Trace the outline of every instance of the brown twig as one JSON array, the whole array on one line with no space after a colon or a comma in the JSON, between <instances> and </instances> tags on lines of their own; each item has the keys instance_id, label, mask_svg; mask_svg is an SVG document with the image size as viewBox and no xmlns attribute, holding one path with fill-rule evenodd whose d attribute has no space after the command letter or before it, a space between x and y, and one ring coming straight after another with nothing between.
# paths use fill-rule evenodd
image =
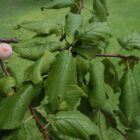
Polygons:
<instances>
[{"instance_id":1,"label":"brown twig","mask_svg":"<svg viewBox=\"0 0 140 140\"><path fill-rule=\"evenodd\" d=\"M10 39L6 38L2 38L4 39L0 38L0 42L3 43L18 43L19 41L15 38Z\"/></svg>"},{"instance_id":2,"label":"brown twig","mask_svg":"<svg viewBox=\"0 0 140 140\"><path fill-rule=\"evenodd\" d=\"M3 72L5 76L9 76L9 73L5 68L4 64L2 60L0 60L0 65Z\"/></svg>"},{"instance_id":3,"label":"brown twig","mask_svg":"<svg viewBox=\"0 0 140 140\"><path fill-rule=\"evenodd\" d=\"M50 140L48 134L47 129L45 127L40 121L35 112L34 108L30 106L29 109L30 107L30 111L37 124L39 127L39 129L40 127L45 138L45 140Z\"/></svg>"},{"instance_id":4,"label":"brown twig","mask_svg":"<svg viewBox=\"0 0 140 140\"><path fill-rule=\"evenodd\" d=\"M96 54L96 57L108 57L117 58L129 60L140 60L140 58L135 56L130 55L132 56L130 56L118 54Z\"/></svg>"}]
</instances>

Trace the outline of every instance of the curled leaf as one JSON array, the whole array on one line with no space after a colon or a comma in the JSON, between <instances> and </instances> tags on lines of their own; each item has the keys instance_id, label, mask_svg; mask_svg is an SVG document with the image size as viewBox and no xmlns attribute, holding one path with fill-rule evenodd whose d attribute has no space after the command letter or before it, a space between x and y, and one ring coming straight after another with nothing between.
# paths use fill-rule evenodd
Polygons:
<instances>
[{"instance_id":1,"label":"curled leaf","mask_svg":"<svg viewBox=\"0 0 140 140\"><path fill-rule=\"evenodd\" d=\"M11 89L17 85L15 84L17 84L15 79L13 77L7 76L8 77L4 77L0 79L0 93L2 94L3 93L7 95L13 92L13 89Z\"/></svg>"},{"instance_id":2,"label":"curled leaf","mask_svg":"<svg viewBox=\"0 0 140 140\"><path fill-rule=\"evenodd\" d=\"M41 58L39 59L25 71L25 80L28 80L26 81L30 80L35 84L36 84L40 83L43 79L42 76L43 74L47 74L48 70L50 69L51 65L54 61L55 59L55 55L52 53L48 51L45 51Z\"/></svg>"},{"instance_id":3,"label":"curled leaf","mask_svg":"<svg viewBox=\"0 0 140 140\"><path fill-rule=\"evenodd\" d=\"M74 0L52 0L54 1L50 0L49 0L46 5L42 7L42 11L44 9L55 9L66 8L72 6L74 4Z\"/></svg>"}]
</instances>

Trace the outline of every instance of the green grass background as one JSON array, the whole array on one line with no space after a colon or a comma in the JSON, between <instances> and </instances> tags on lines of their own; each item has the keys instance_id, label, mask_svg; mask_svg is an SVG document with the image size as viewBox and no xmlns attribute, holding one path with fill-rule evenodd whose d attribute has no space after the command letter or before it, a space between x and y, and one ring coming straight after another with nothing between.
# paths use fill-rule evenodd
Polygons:
<instances>
[{"instance_id":1,"label":"green grass background","mask_svg":"<svg viewBox=\"0 0 140 140\"><path fill-rule=\"evenodd\" d=\"M0 0L0 37L12 37L12 31L13 26L22 21L27 20L35 20L51 18L58 18L63 15L64 11L63 13L61 9L61 14L58 15L55 11L52 10L55 15L55 17L52 17L53 14L51 12L47 11L41 12L40 7L44 4L46 0ZM107 0L109 12L110 14L109 19L109 23L112 29L113 35L116 36L122 35L124 34L135 30L140 31L140 0ZM87 6L90 6L92 1L93 0L86 0L87 2Z\"/></svg>"},{"instance_id":2,"label":"green grass background","mask_svg":"<svg viewBox=\"0 0 140 140\"><path fill-rule=\"evenodd\" d=\"M34 20L40 20L44 19L47 20L52 19L56 19L60 20L64 18L66 9L65 10L63 9L58 12L59 11L51 10L45 10L43 13L40 9L41 6L44 5L46 0L0 0L0 38L9 37L14 37L15 35L13 32L13 28L19 23L23 21ZM113 37L111 40L110 46L108 51L114 53L118 53L120 48L116 40L116 38L122 35L124 35L133 31L139 31L140 33L140 0L107 0L108 6L109 11L110 15L108 19L109 25L110 25ZM137 80L140 80L139 77L140 72L140 68L137 64L137 69L135 74ZM91 8L92 4L92 0L86 0L86 7ZM17 61L15 59L15 63L19 63ZM21 77L20 73L19 73L18 77ZM138 56L140 53L137 53Z\"/></svg>"}]
</instances>

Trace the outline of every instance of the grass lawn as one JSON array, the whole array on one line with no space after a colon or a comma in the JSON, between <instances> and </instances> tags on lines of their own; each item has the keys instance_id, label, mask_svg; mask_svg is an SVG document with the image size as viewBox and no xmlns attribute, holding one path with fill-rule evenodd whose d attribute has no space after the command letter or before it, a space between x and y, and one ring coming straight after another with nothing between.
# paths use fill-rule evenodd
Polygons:
<instances>
[{"instance_id":1,"label":"grass lawn","mask_svg":"<svg viewBox=\"0 0 140 140\"><path fill-rule=\"evenodd\" d=\"M12 36L12 30L13 26L22 21L27 20L36 20L49 18L51 17L52 19L52 13L50 14L51 13L47 11L43 12L40 10L41 4L42 6L45 2L45 0L39 0L39 2L36 1L38 0L1 0L0 9L0 37L7 37ZM109 23L112 29L113 34L114 36L118 36L135 30L140 31L140 1L138 0L107 0L110 14L109 19ZM62 14L55 14L55 18L60 18L63 14L63 12L59 12ZM89 4L93 1L91 0L86 0Z\"/></svg>"},{"instance_id":2,"label":"grass lawn","mask_svg":"<svg viewBox=\"0 0 140 140\"><path fill-rule=\"evenodd\" d=\"M56 13L56 11L55 10L51 10L47 11L46 9L43 13L40 9L41 5L45 5L44 4L46 0L1 0L0 7L0 38L5 37L14 37L13 31L13 27L18 23L28 20L37 20L54 18L61 20L61 18L64 18L65 14L65 10L62 9L61 11ZM110 25L113 36L116 37L129 33L132 31L139 31L140 33L140 0L107 0L108 4L108 7L110 15L108 19L109 25ZM108 51L114 53L118 52L119 50L118 44L115 38L114 37L111 41L110 46ZM139 65L137 69L136 76L138 80L139 78L140 70ZM91 7L92 0L86 0L87 2L87 6ZM55 15L54 17L51 15Z\"/></svg>"}]
</instances>

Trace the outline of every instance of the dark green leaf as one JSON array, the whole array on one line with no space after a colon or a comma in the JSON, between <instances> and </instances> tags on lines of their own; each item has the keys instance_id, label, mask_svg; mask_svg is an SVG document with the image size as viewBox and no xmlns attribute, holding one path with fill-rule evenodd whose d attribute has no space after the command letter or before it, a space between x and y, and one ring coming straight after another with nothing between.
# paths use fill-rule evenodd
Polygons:
<instances>
[{"instance_id":1,"label":"dark green leaf","mask_svg":"<svg viewBox=\"0 0 140 140\"><path fill-rule=\"evenodd\" d=\"M118 111L119 109L118 105L119 107L119 101L120 93L118 92L114 93L112 89L112 88L107 85L106 86L106 94L108 98L107 99L105 103L104 108L105 109L111 113L112 115L114 111Z\"/></svg>"},{"instance_id":2,"label":"dark green leaf","mask_svg":"<svg viewBox=\"0 0 140 140\"><path fill-rule=\"evenodd\" d=\"M93 135L97 135L99 134L99 130L98 128L88 117L77 111L66 111L64 112L60 112L55 115L49 116L51 117L50 120L52 123L51 122L52 127L56 130L55 131L60 133L61 134L75 138L79 138L80 140L80 138L85 140L89 140L89 136Z\"/></svg>"},{"instance_id":3,"label":"dark green leaf","mask_svg":"<svg viewBox=\"0 0 140 140\"><path fill-rule=\"evenodd\" d=\"M111 86L113 88L114 92L120 92L120 91L119 81L118 74L114 65L109 59L105 59L102 61L105 67L104 78L104 79L106 83L107 84Z\"/></svg>"},{"instance_id":4,"label":"dark green leaf","mask_svg":"<svg viewBox=\"0 0 140 140\"><path fill-rule=\"evenodd\" d=\"M27 84L22 85L18 93L16 93L12 96L8 97L1 102L0 103L0 113L1 111L0 120L0 129L12 129L16 128L20 126L24 117L25 112L27 111L28 107L30 104L33 98L37 96L40 92L40 85L34 87L30 84L27 83Z\"/></svg>"},{"instance_id":5,"label":"dark green leaf","mask_svg":"<svg viewBox=\"0 0 140 140\"><path fill-rule=\"evenodd\" d=\"M86 58L87 59L91 60L92 59L96 56L97 53L100 53L100 50L96 47L92 45L82 44L84 45L79 45L75 47L75 49L76 53L77 53L82 56Z\"/></svg>"},{"instance_id":6,"label":"dark green leaf","mask_svg":"<svg viewBox=\"0 0 140 140\"><path fill-rule=\"evenodd\" d=\"M106 99L105 90L104 75L104 66L101 61L99 61L95 59L91 62L90 71L90 75L89 90L89 98L90 104L91 104L93 108L102 108L105 104Z\"/></svg>"},{"instance_id":7,"label":"dark green leaf","mask_svg":"<svg viewBox=\"0 0 140 140\"><path fill-rule=\"evenodd\" d=\"M123 112L126 116L130 122L138 115L140 114L140 109L139 111L140 103L140 96L138 88L132 72L131 69L127 69L123 75L123 76L120 83L121 88L120 105L121 108Z\"/></svg>"},{"instance_id":8,"label":"dark green leaf","mask_svg":"<svg viewBox=\"0 0 140 140\"><path fill-rule=\"evenodd\" d=\"M131 127L133 129L139 129L140 131L140 116L136 116L132 121L129 127Z\"/></svg>"},{"instance_id":9,"label":"dark green leaf","mask_svg":"<svg viewBox=\"0 0 140 140\"><path fill-rule=\"evenodd\" d=\"M89 61L82 57L78 55L75 57L76 61L77 73L78 80L78 84L81 86L82 86L85 75L88 73L89 67Z\"/></svg>"},{"instance_id":10,"label":"dark green leaf","mask_svg":"<svg viewBox=\"0 0 140 140\"><path fill-rule=\"evenodd\" d=\"M139 140L140 136L140 130L135 130L133 131L128 131L127 134L128 140Z\"/></svg>"}]
</instances>

